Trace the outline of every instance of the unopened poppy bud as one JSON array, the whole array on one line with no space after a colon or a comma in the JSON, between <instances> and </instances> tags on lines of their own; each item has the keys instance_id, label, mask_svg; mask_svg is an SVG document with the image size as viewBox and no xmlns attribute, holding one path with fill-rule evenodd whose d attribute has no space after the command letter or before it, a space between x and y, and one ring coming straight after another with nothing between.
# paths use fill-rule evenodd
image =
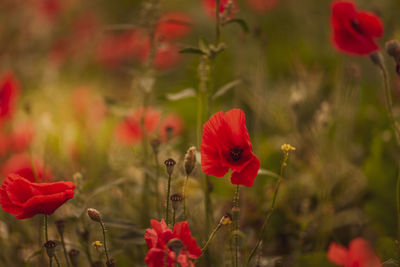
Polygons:
<instances>
[{"instance_id":1,"label":"unopened poppy bud","mask_svg":"<svg viewBox=\"0 0 400 267\"><path fill-rule=\"evenodd\" d=\"M65 221L63 220L58 220L56 221L55 222L55 223L57 230L60 235L63 235L65 228Z\"/></svg>"},{"instance_id":2,"label":"unopened poppy bud","mask_svg":"<svg viewBox=\"0 0 400 267\"><path fill-rule=\"evenodd\" d=\"M167 246L168 248L176 253L176 255L179 255L184 246L183 242L179 239L177 238L173 238L168 241Z\"/></svg>"},{"instance_id":3,"label":"unopened poppy bud","mask_svg":"<svg viewBox=\"0 0 400 267\"><path fill-rule=\"evenodd\" d=\"M192 172L195 166L196 160L196 147L192 146L187 151L184 158L184 163L186 174L187 175L189 176Z\"/></svg>"},{"instance_id":4,"label":"unopened poppy bud","mask_svg":"<svg viewBox=\"0 0 400 267\"><path fill-rule=\"evenodd\" d=\"M48 241L44 244L44 248L45 247L48 257L50 258L54 257L55 253L55 250L57 246L56 242L55 242L51 240L50 240Z\"/></svg>"},{"instance_id":5,"label":"unopened poppy bud","mask_svg":"<svg viewBox=\"0 0 400 267\"><path fill-rule=\"evenodd\" d=\"M87 211L88 216L94 221L97 222L101 223L100 222L102 221L102 217L100 212L98 210L91 208L90 207Z\"/></svg>"},{"instance_id":6,"label":"unopened poppy bud","mask_svg":"<svg viewBox=\"0 0 400 267\"><path fill-rule=\"evenodd\" d=\"M107 261L106 262L106 266L109 267L115 267L116 266L115 261L116 260L112 258Z\"/></svg>"},{"instance_id":7,"label":"unopened poppy bud","mask_svg":"<svg viewBox=\"0 0 400 267\"><path fill-rule=\"evenodd\" d=\"M395 58L396 60L400 58L400 42L397 40L390 40L392 41L388 41L385 46L386 50L387 54Z\"/></svg>"},{"instance_id":8,"label":"unopened poppy bud","mask_svg":"<svg viewBox=\"0 0 400 267\"><path fill-rule=\"evenodd\" d=\"M378 66L383 66L383 64L384 60L382 54L378 51L376 51L370 54L370 58L373 63Z\"/></svg>"},{"instance_id":9,"label":"unopened poppy bud","mask_svg":"<svg viewBox=\"0 0 400 267\"><path fill-rule=\"evenodd\" d=\"M79 264L79 254L80 254L79 250L75 249L71 249L68 253L68 255L70 259L70 261L73 267L77 267Z\"/></svg>"},{"instance_id":10,"label":"unopened poppy bud","mask_svg":"<svg viewBox=\"0 0 400 267\"><path fill-rule=\"evenodd\" d=\"M229 213L225 213L223 217L221 218L220 223L222 225L228 225L232 223L232 215Z\"/></svg>"},{"instance_id":11,"label":"unopened poppy bud","mask_svg":"<svg viewBox=\"0 0 400 267\"><path fill-rule=\"evenodd\" d=\"M172 207L175 211L178 208L183 199L182 195L177 193L178 194L174 194L170 196L170 199L172 203Z\"/></svg>"},{"instance_id":12,"label":"unopened poppy bud","mask_svg":"<svg viewBox=\"0 0 400 267\"><path fill-rule=\"evenodd\" d=\"M175 164L176 166L176 161L171 158L170 158L166 160L165 161L164 163L166 167L166 170L169 176L171 176L173 172L174 168Z\"/></svg>"}]
</instances>

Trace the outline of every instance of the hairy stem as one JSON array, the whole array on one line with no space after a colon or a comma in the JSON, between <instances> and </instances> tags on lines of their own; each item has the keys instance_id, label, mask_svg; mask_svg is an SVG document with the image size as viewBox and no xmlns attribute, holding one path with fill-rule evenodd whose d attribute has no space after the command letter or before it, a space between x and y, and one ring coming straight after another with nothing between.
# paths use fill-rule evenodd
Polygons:
<instances>
[{"instance_id":1,"label":"hairy stem","mask_svg":"<svg viewBox=\"0 0 400 267\"><path fill-rule=\"evenodd\" d=\"M172 175L169 175L168 182L167 192L166 207L166 214L165 216L166 224L169 225L169 206L170 192L171 176Z\"/></svg>"},{"instance_id":2,"label":"hairy stem","mask_svg":"<svg viewBox=\"0 0 400 267\"><path fill-rule=\"evenodd\" d=\"M67 266L69 267L70 265L67 252L64 240L64 236L63 233L60 234L62 247L63 249L64 255L66 262Z\"/></svg>"},{"instance_id":3,"label":"hairy stem","mask_svg":"<svg viewBox=\"0 0 400 267\"><path fill-rule=\"evenodd\" d=\"M182 193L183 199L183 219L186 220L186 189L188 181L188 175L186 175L184 182Z\"/></svg>"},{"instance_id":4,"label":"hairy stem","mask_svg":"<svg viewBox=\"0 0 400 267\"><path fill-rule=\"evenodd\" d=\"M102 220L101 219L100 223L102 230L103 236L104 248L106 256L107 262L109 261L109 257L108 252L106 240L106 232L104 224Z\"/></svg>"},{"instance_id":5,"label":"hairy stem","mask_svg":"<svg viewBox=\"0 0 400 267\"><path fill-rule=\"evenodd\" d=\"M234 235L235 249L234 266L236 267L240 266L238 264L239 244L239 234L238 236L239 230L239 218L240 214L239 203L239 190L240 186L236 184L236 188L233 203L233 210L232 210L234 225Z\"/></svg>"}]
</instances>

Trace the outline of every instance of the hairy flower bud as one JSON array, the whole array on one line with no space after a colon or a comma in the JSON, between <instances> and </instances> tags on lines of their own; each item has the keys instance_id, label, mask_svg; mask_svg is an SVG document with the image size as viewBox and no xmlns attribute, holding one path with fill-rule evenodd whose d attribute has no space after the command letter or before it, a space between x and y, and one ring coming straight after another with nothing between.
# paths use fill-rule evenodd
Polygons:
<instances>
[{"instance_id":1,"label":"hairy flower bud","mask_svg":"<svg viewBox=\"0 0 400 267\"><path fill-rule=\"evenodd\" d=\"M87 213L88 215L93 221L101 223L102 219L101 213L97 210L92 208L88 208L90 209L87 209Z\"/></svg>"},{"instance_id":2,"label":"hairy flower bud","mask_svg":"<svg viewBox=\"0 0 400 267\"><path fill-rule=\"evenodd\" d=\"M45 247L48 257L50 258L54 257L55 253L55 250L57 246L56 242L55 242L51 240L50 240L48 241L44 244L44 248Z\"/></svg>"},{"instance_id":3,"label":"hairy flower bud","mask_svg":"<svg viewBox=\"0 0 400 267\"><path fill-rule=\"evenodd\" d=\"M189 176L192 172L195 166L196 160L196 147L192 146L187 151L184 158L184 163L186 174L187 175Z\"/></svg>"},{"instance_id":4,"label":"hairy flower bud","mask_svg":"<svg viewBox=\"0 0 400 267\"><path fill-rule=\"evenodd\" d=\"M383 64L384 60L382 55L379 51L375 51L370 54L370 58L373 63L378 66L383 66L384 62Z\"/></svg>"},{"instance_id":5,"label":"hairy flower bud","mask_svg":"<svg viewBox=\"0 0 400 267\"><path fill-rule=\"evenodd\" d=\"M171 158L170 158L166 160L165 161L164 163L166 167L166 170L169 176L171 176L173 172L174 168L175 164L176 166L176 161Z\"/></svg>"},{"instance_id":6,"label":"hairy flower bud","mask_svg":"<svg viewBox=\"0 0 400 267\"><path fill-rule=\"evenodd\" d=\"M400 42L397 40L390 40L392 41L388 41L385 46L386 50L386 51L388 54L389 55L397 60L398 59L400 58Z\"/></svg>"},{"instance_id":7,"label":"hairy flower bud","mask_svg":"<svg viewBox=\"0 0 400 267\"><path fill-rule=\"evenodd\" d=\"M183 199L182 195L177 193L178 194L174 194L170 196L170 199L172 203L172 207L175 211L178 208Z\"/></svg>"}]
</instances>

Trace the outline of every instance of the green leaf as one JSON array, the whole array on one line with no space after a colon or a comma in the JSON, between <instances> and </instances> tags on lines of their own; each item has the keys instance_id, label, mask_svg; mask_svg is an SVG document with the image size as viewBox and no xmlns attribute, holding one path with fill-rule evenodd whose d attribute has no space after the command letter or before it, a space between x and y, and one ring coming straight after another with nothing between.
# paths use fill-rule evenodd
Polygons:
<instances>
[{"instance_id":1,"label":"green leaf","mask_svg":"<svg viewBox=\"0 0 400 267\"><path fill-rule=\"evenodd\" d=\"M191 88L187 88L181 91L176 93L172 93L166 94L166 98L171 101L175 101L192 97L194 97L196 96L196 92L195 89Z\"/></svg>"},{"instance_id":2,"label":"green leaf","mask_svg":"<svg viewBox=\"0 0 400 267\"><path fill-rule=\"evenodd\" d=\"M248 33L249 32L249 28L247 24L243 19L235 18L236 19L232 19L228 21L223 25L225 25L233 23L235 23L239 25L245 33Z\"/></svg>"},{"instance_id":3,"label":"green leaf","mask_svg":"<svg viewBox=\"0 0 400 267\"><path fill-rule=\"evenodd\" d=\"M213 101L214 100L219 97L223 95L229 91L230 89L234 88L234 87L242 82L241 80L235 80L231 82L230 82L217 90L217 91L212 97Z\"/></svg>"},{"instance_id":4,"label":"green leaf","mask_svg":"<svg viewBox=\"0 0 400 267\"><path fill-rule=\"evenodd\" d=\"M206 53L201 50L197 48L186 48L181 50L180 49L179 53L183 53L194 54L206 55Z\"/></svg>"}]
</instances>

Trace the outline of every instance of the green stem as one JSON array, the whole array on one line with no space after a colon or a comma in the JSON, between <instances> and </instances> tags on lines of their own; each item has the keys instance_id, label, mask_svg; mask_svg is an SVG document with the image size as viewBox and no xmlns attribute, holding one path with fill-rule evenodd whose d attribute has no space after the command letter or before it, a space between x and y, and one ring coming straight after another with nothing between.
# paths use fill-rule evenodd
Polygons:
<instances>
[{"instance_id":1,"label":"green stem","mask_svg":"<svg viewBox=\"0 0 400 267\"><path fill-rule=\"evenodd\" d=\"M396 195L397 213L397 218L398 236L398 242L400 242L400 174L399 172L397 179L396 191ZM400 243L397 244L398 248L398 259L400 262Z\"/></svg>"},{"instance_id":2,"label":"green stem","mask_svg":"<svg viewBox=\"0 0 400 267\"><path fill-rule=\"evenodd\" d=\"M50 241L48 239L48 226L47 228L48 223L48 219L46 214L44 214L44 228L45 236L45 240L46 242Z\"/></svg>"},{"instance_id":3,"label":"green stem","mask_svg":"<svg viewBox=\"0 0 400 267\"><path fill-rule=\"evenodd\" d=\"M65 245L64 238L64 236L61 232L60 238L61 236L61 242L64 254L65 259L68 267L70 266L70 265L67 252Z\"/></svg>"},{"instance_id":4,"label":"green stem","mask_svg":"<svg viewBox=\"0 0 400 267\"><path fill-rule=\"evenodd\" d=\"M210 235L207 241L201 250L202 250L203 253L206 250L213 239L215 235L222 225L223 224L219 223L218 224L214 229Z\"/></svg>"},{"instance_id":5,"label":"green stem","mask_svg":"<svg viewBox=\"0 0 400 267\"><path fill-rule=\"evenodd\" d=\"M52 267L52 261L53 263L52 258L53 257L50 257L49 260L49 266Z\"/></svg>"},{"instance_id":6,"label":"green stem","mask_svg":"<svg viewBox=\"0 0 400 267\"><path fill-rule=\"evenodd\" d=\"M104 248L106 256L107 261L109 261L109 257L107 248L106 237L106 233L104 224L102 220L101 219L100 224L102 229L104 244Z\"/></svg>"},{"instance_id":7,"label":"green stem","mask_svg":"<svg viewBox=\"0 0 400 267\"><path fill-rule=\"evenodd\" d=\"M278 191L279 191L280 185L283 178L283 174L286 163L288 158L288 154L284 154L284 157L281 164L280 171L280 175L275 186L275 188L271 205L270 209L266 217L261 229L258 240L255 247L252 250L248 258L245 266L248 267L251 260L261 243L267 225L275 209L275 205Z\"/></svg>"},{"instance_id":8,"label":"green stem","mask_svg":"<svg viewBox=\"0 0 400 267\"><path fill-rule=\"evenodd\" d=\"M158 216L161 216L160 201L159 184L160 168L158 160L158 153L155 152L154 154L155 158L156 174L155 185L156 203L157 202L156 208L157 206L157 212Z\"/></svg>"},{"instance_id":9,"label":"green stem","mask_svg":"<svg viewBox=\"0 0 400 267\"><path fill-rule=\"evenodd\" d=\"M176 217L176 211L177 210L173 209L173 221L172 225L175 225Z\"/></svg>"},{"instance_id":10,"label":"green stem","mask_svg":"<svg viewBox=\"0 0 400 267\"><path fill-rule=\"evenodd\" d=\"M171 176L170 174L168 180L167 194L167 198L166 202L167 200L166 209L166 214L165 221L166 219L166 224L169 225L169 206L170 192Z\"/></svg>"},{"instance_id":11,"label":"green stem","mask_svg":"<svg viewBox=\"0 0 400 267\"><path fill-rule=\"evenodd\" d=\"M58 267L60 267L60 264L58 259L56 255L54 255L55 260Z\"/></svg>"},{"instance_id":12,"label":"green stem","mask_svg":"<svg viewBox=\"0 0 400 267\"><path fill-rule=\"evenodd\" d=\"M220 4L220 0L216 0L216 11L215 9L216 16L215 14L216 18L216 44L218 45L220 42L220 29L221 31L220 27L221 23L220 22L220 14L219 10Z\"/></svg>"},{"instance_id":13,"label":"green stem","mask_svg":"<svg viewBox=\"0 0 400 267\"><path fill-rule=\"evenodd\" d=\"M236 184L236 188L233 202L234 206L233 205L233 210L234 230L235 251L235 255L234 266L236 267L240 266L238 264L239 244L239 234L238 236L239 230L239 218L240 214L239 203L239 190L240 186Z\"/></svg>"},{"instance_id":14,"label":"green stem","mask_svg":"<svg viewBox=\"0 0 400 267\"><path fill-rule=\"evenodd\" d=\"M186 175L184 182L182 193L183 199L183 219L186 220L186 189L188 181L188 175Z\"/></svg>"}]
</instances>

